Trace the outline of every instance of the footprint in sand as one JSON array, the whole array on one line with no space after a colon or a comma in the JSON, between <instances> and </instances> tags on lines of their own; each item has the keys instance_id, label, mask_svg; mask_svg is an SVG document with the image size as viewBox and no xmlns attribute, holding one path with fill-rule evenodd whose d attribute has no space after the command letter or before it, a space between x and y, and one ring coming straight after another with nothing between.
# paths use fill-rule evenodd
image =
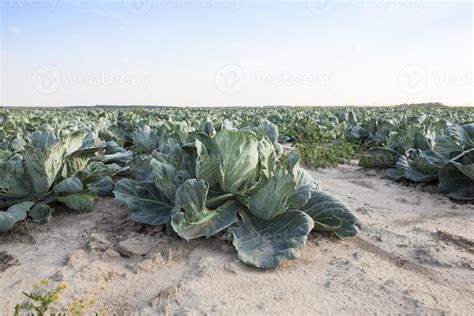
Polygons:
<instances>
[{"instance_id":1,"label":"footprint in sand","mask_svg":"<svg viewBox=\"0 0 474 316\"><path fill-rule=\"evenodd\" d=\"M404 198L396 198L396 202L405 204L416 205L420 205L421 203L419 199L416 201L411 201Z\"/></svg>"},{"instance_id":2,"label":"footprint in sand","mask_svg":"<svg viewBox=\"0 0 474 316\"><path fill-rule=\"evenodd\" d=\"M370 182L365 180L351 180L349 182L362 187L373 190L376 190L375 186Z\"/></svg>"}]
</instances>

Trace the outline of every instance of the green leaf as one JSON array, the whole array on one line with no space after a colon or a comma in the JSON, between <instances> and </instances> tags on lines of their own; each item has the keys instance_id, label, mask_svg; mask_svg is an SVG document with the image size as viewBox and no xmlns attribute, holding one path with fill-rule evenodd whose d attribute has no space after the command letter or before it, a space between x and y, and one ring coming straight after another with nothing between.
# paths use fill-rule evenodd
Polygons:
<instances>
[{"instance_id":1,"label":"green leaf","mask_svg":"<svg viewBox=\"0 0 474 316\"><path fill-rule=\"evenodd\" d=\"M288 199L296 193L295 187L296 185L293 181L292 176L288 174L284 175L275 175L270 178L262 177L258 183L256 188L252 193L248 204L249 212L261 219L269 220L288 209Z\"/></svg>"},{"instance_id":2,"label":"green leaf","mask_svg":"<svg viewBox=\"0 0 474 316\"><path fill-rule=\"evenodd\" d=\"M256 176L256 169L259 161L258 148L258 140L250 134L242 131L226 130L221 130L213 139L216 151L220 161L224 177L220 184L221 189L227 193L241 193L245 191L248 183Z\"/></svg>"},{"instance_id":3,"label":"green leaf","mask_svg":"<svg viewBox=\"0 0 474 316\"><path fill-rule=\"evenodd\" d=\"M79 211L93 211L95 204L96 194L92 192L83 192L79 193L75 193L65 196L58 197L58 201L64 203L68 208Z\"/></svg>"},{"instance_id":4,"label":"green leaf","mask_svg":"<svg viewBox=\"0 0 474 316\"><path fill-rule=\"evenodd\" d=\"M2 124L6 122L8 118L6 115L7 114L1 113L0 114L0 124Z\"/></svg>"},{"instance_id":5,"label":"green leaf","mask_svg":"<svg viewBox=\"0 0 474 316\"><path fill-rule=\"evenodd\" d=\"M151 153L154 149L158 148L158 139L157 135L153 132L149 126L145 125L136 129L131 135L135 148L134 152L145 153Z\"/></svg>"},{"instance_id":6,"label":"green leaf","mask_svg":"<svg viewBox=\"0 0 474 316\"><path fill-rule=\"evenodd\" d=\"M442 155L447 158L453 158L461 153L466 150L470 149L474 147L474 123L470 123L462 126L455 124L451 125L447 130L447 135L438 135L436 138L436 151Z\"/></svg>"},{"instance_id":7,"label":"green leaf","mask_svg":"<svg viewBox=\"0 0 474 316\"><path fill-rule=\"evenodd\" d=\"M190 179L183 183L176 192L176 205L173 211L171 224L176 233L181 237L187 240L202 237L208 238L233 224L238 220L237 212L243 208L235 201L228 201L214 210L208 210L205 206L209 187L207 183L202 180Z\"/></svg>"},{"instance_id":8,"label":"green leaf","mask_svg":"<svg viewBox=\"0 0 474 316\"><path fill-rule=\"evenodd\" d=\"M238 221L237 214L243 207L233 200L231 200L226 202L215 210L204 210L199 214L199 218L192 220L188 220L186 217L186 212L179 211L180 208L175 208L173 212L171 224L176 233L181 237L187 240L203 237L208 238L227 228Z\"/></svg>"},{"instance_id":9,"label":"green leaf","mask_svg":"<svg viewBox=\"0 0 474 316\"><path fill-rule=\"evenodd\" d=\"M196 163L195 158L195 153L191 153L184 149L179 144L175 144L170 151L166 153L154 151L152 156L157 160L172 165L176 171L184 170L188 171L191 175L195 175L195 167Z\"/></svg>"},{"instance_id":10,"label":"green leaf","mask_svg":"<svg viewBox=\"0 0 474 316\"><path fill-rule=\"evenodd\" d=\"M104 155L102 162L109 164L113 163L124 164L128 162L129 160L133 158L133 153L129 151L125 151L123 152L119 152L112 154Z\"/></svg>"},{"instance_id":11,"label":"green leaf","mask_svg":"<svg viewBox=\"0 0 474 316\"><path fill-rule=\"evenodd\" d=\"M223 181L223 172L220 163L219 159L215 156L207 155L202 155L197 158L196 165L196 179L200 179L205 181L211 186Z\"/></svg>"},{"instance_id":12,"label":"green leaf","mask_svg":"<svg viewBox=\"0 0 474 316\"><path fill-rule=\"evenodd\" d=\"M44 224L48 223L51 217L51 213L55 210L52 208L44 203L37 203L29 212L29 216L31 216L32 217L34 221L41 223L39 224Z\"/></svg>"},{"instance_id":13,"label":"green leaf","mask_svg":"<svg viewBox=\"0 0 474 316\"><path fill-rule=\"evenodd\" d=\"M398 159L401 155L397 152L393 150L386 148L377 147L375 148L369 149L367 154L361 158L359 162L359 166L366 168L381 168L394 167Z\"/></svg>"},{"instance_id":14,"label":"green leaf","mask_svg":"<svg viewBox=\"0 0 474 316\"><path fill-rule=\"evenodd\" d=\"M293 176L293 180L296 184L296 190L304 186L309 186L316 190L319 186L319 180L314 178L305 170L300 166L300 162L301 156L297 153L291 153L285 162L286 169Z\"/></svg>"},{"instance_id":15,"label":"green leaf","mask_svg":"<svg viewBox=\"0 0 474 316\"><path fill-rule=\"evenodd\" d=\"M296 170L300 168L300 162L301 158L299 154L300 153L294 152L289 154L285 162L286 167L288 171L292 174L294 174Z\"/></svg>"},{"instance_id":16,"label":"green leaf","mask_svg":"<svg viewBox=\"0 0 474 316\"><path fill-rule=\"evenodd\" d=\"M107 165L106 165L102 162L93 162L89 164L88 164L86 168L84 170L77 173L76 176L78 178L85 184L89 184L98 182L99 181L105 177L109 176L111 172L108 167Z\"/></svg>"},{"instance_id":17,"label":"green leaf","mask_svg":"<svg viewBox=\"0 0 474 316\"><path fill-rule=\"evenodd\" d=\"M262 220L254 216L247 212L240 212L243 220L238 222L238 226L229 229L233 236L233 244L237 250L239 259L248 265L265 269L272 269L277 267L282 261L295 259L299 257L298 250L304 247L309 233L313 228L313 221L309 216L302 212L298 211L289 211L283 213L271 220Z\"/></svg>"},{"instance_id":18,"label":"green leaf","mask_svg":"<svg viewBox=\"0 0 474 316\"><path fill-rule=\"evenodd\" d=\"M277 142L278 140L278 129L276 125L272 123L265 119L262 122L256 129L258 134L266 136L268 139L272 144Z\"/></svg>"},{"instance_id":19,"label":"green leaf","mask_svg":"<svg viewBox=\"0 0 474 316\"><path fill-rule=\"evenodd\" d=\"M66 149L65 154L68 155L74 152L79 149L80 149L83 144L84 138L82 133L81 133L76 132L71 134L64 137L63 140L64 145Z\"/></svg>"},{"instance_id":20,"label":"green leaf","mask_svg":"<svg viewBox=\"0 0 474 316\"><path fill-rule=\"evenodd\" d=\"M6 232L10 230L17 222L23 220L27 217L27 213L34 204L33 202L29 201L23 202L9 207L6 211L0 211L0 232Z\"/></svg>"},{"instance_id":21,"label":"green leaf","mask_svg":"<svg viewBox=\"0 0 474 316\"><path fill-rule=\"evenodd\" d=\"M464 152L451 160L442 168L439 171L439 180L438 191L447 195L452 198L459 200L474 200L474 148Z\"/></svg>"},{"instance_id":22,"label":"green leaf","mask_svg":"<svg viewBox=\"0 0 474 316\"><path fill-rule=\"evenodd\" d=\"M228 201L213 211L206 208L207 194L209 190L209 186L205 181L201 180L191 179L183 183L176 192L175 206L171 220L171 224L178 235L187 240L202 237L208 238L228 227L237 221L237 212L243 208L235 201Z\"/></svg>"},{"instance_id":23,"label":"green leaf","mask_svg":"<svg viewBox=\"0 0 474 316\"><path fill-rule=\"evenodd\" d=\"M443 135L438 135L436 138L436 151L438 152L445 157L449 159L451 157L452 153L457 154L461 153L463 151L463 147L457 143L451 137Z\"/></svg>"},{"instance_id":24,"label":"green leaf","mask_svg":"<svg viewBox=\"0 0 474 316\"><path fill-rule=\"evenodd\" d=\"M446 162L444 158L435 152L431 151L421 151L417 149L413 149L408 151L406 155L400 157L396 165L396 169L387 169L386 175L396 180L400 179L402 177L415 182L432 182L438 178L438 170L443 167Z\"/></svg>"},{"instance_id":25,"label":"green leaf","mask_svg":"<svg viewBox=\"0 0 474 316\"><path fill-rule=\"evenodd\" d=\"M30 141L30 146L36 149L41 152L45 152L58 142L58 141L54 135L48 132L44 133L39 132L35 132L31 134L28 137Z\"/></svg>"},{"instance_id":26,"label":"green leaf","mask_svg":"<svg viewBox=\"0 0 474 316\"><path fill-rule=\"evenodd\" d=\"M304 206L311 197L311 194L314 189L314 185L308 184L310 185L304 185L298 188L296 192L292 195L290 197L288 201L289 205L292 209L299 209Z\"/></svg>"},{"instance_id":27,"label":"green leaf","mask_svg":"<svg viewBox=\"0 0 474 316\"><path fill-rule=\"evenodd\" d=\"M358 219L344 202L329 194L319 191L312 191L311 197L305 205L300 209L309 215L314 221L314 229L318 231L332 232L339 237L344 237L355 236L359 231L357 227L359 223Z\"/></svg>"},{"instance_id":28,"label":"green leaf","mask_svg":"<svg viewBox=\"0 0 474 316\"><path fill-rule=\"evenodd\" d=\"M129 179L122 179L116 183L114 191L116 200L126 204L133 212L131 216L131 219L137 222L153 225L159 225L168 223L170 219L170 213L173 206L171 202L157 189L154 183L150 182L139 182Z\"/></svg>"},{"instance_id":29,"label":"green leaf","mask_svg":"<svg viewBox=\"0 0 474 316\"><path fill-rule=\"evenodd\" d=\"M87 188L92 192L96 193L99 196L105 196L112 192L114 188L114 184L112 179L109 175L97 181L87 184Z\"/></svg>"},{"instance_id":30,"label":"green leaf","mask_svg":"<svg viewBox=\"0 0 474 316\"><path fill-rule=\"evenodd\" d=\"M32 190L29 180L24 174L23 165L20 159L13 158L8 160L5 164L4 169L0 169L0 199L16 199L29 196Z\"/></svg>"},{"instance_id":31,"label":"green leaf","mask_svg":"<svg viewBox=\"0 0 474 316\"><path fill-rule=\"evenodd\" d=\"M27 144L24 140L20 138L16 138L11 142L10 146L13 152L21 152Z\"/></svg>"},{"instance_id":32,"label":"green leaf","mask_svg":"<svg viewBox=\"0 0 474 316\"><path fill-rule=\"evenodd\" d=\"M185 210L185 215L187 220L191 221L195 221L200 219L202 211L206 209L205 205L209 189L209 185L203 180L190 179L183 183L176 192L175 205L176 208L181 208Z\"/></svg>"},{"instance_id":33,"label":"green leaf","mask_svg":"<svg viewBox=\"0 0 474 316\"><path fill-rule=\"evenodd\" d=\"M152 159L150 163L154 176L155 184L159 191L166 196L169 201L173 201L175 197L176 191L180 184L180 181L178 171L170 164L164 161L160 161L156 159Z\"/></svg>"},{"instance_id":34,"label":"green leaf","mask_svg":"<svg viewBox=\"0 0 474 316\"><path fill-rule=\"evenodd\" d=\"M137 180L142 181L146 181L148 182L153 181L154 177L150 163L151 157L147 155L139 155L130 160L127 164L129 167L129 172L131 176Z\"/></svg>"},{"instance_id":35,"label":"green leaf","mask_svg":"<svg viewBox=\"0 0 474 316\"><path fill-rule=\"evenodd\" d=\"M95 156L97 152L103 149L103 146L97 147L80 149L72 153L64 158L65 167L67 168L62 172L64 177L75 175L77 172L82 171L86 168L90 160Z\"/></svg>"},{"instance_id":36,"label":"green leaf","mask_svg":"<svg viewBox=\"0 0 474 316\"><path fill-rule=\"evenodd\" d=\"M47 192L56 179L57 176L63 165L62 161L65 150L61 143L57 143L48 148L45 152L41 152L39 149L29 146L25 146L24 156L25 170L32 186L33 192L36 194L43 194Z\"/></svg>"},{"instance_id":37,"label":"green leaf","mask_svg":"<svg viewBox=\"0 0 474 316\"><path fill-rule=\"evenodd\" d=\"M274 145L265 139L261 139L258 144L258 149L259 161L260 171L267 177L271 177L274 173L276 165L278 159L277 159Z\"/></svg>"},{"instance_id":38,"label":"green leaf","mask_svg":"<svg viewBox=\"0 0 474 316\"><path fill-rule=\"evenodd\" d=\"M83 190L83 186L82 182L77 178L75 177L71 177L65 179L60 182L55 186L54 185L53 191L56 193L74 193L79 192Z\"/></svg>"},{"instance_id":39,"label":"green leaf","mask_svg":"<svg viewBox=\"0 0 474 316\"><path fill-rule=\"evenodd\" d=\"M203 123L202 128L203 132L207 135L212 138L216 133L216 131L212 122L211 121L207 121Z\"/></svg>"}]
</instances>

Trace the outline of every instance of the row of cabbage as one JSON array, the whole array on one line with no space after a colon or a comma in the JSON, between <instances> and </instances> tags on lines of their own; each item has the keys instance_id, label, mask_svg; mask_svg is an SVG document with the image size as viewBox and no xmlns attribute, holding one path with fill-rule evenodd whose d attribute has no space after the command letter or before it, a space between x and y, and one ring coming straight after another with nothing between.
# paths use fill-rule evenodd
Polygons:
<instances>
[{"instance_id":1,"label":"row of cabbage","mask_svg":"<svg viewBox=\"0 0 474 316\"><path fill-rule=\"evenodd\" d=\"M47 223L57 205L64 204L71 210L92 211L96 197L112 194L132 210L131 219L137 222L152 225L165 225L174 230L179 237L190 239L214 236L232 241L241 260L247 264L263 268L275 268L283 260L296 258L311 230L331 233L339 237L354 236L358 231L358 219L342 201L319 190L319 182L300 166L298 154L283 156L277 126L263 118L246 126L235 127L230 120L206 120L203 124L164 118L153 122L154 118L147 118L141 113L131 113L137 120L124 119L128 112L103 112L97 117L86 115L82 118L77 110L75 120L59 120L68 114L58 113L38 119L9 112L3 114L2 131L8 141L0 145L0 231L6 232L28 217L40 223ZM108 115L116 116L114 121Z\"/></svg>"},{"instance_id":2,"label":"row of cabbage","mask_svg":"<svg viewBox=\"0 0 474 316\"><path fill-rule=\"evenodd\" d=\"M91 211L97 196L113 195L132 209L131 220L150 225L166 225L184 239L215 236L233 241L242 262L264 268L276 267L282 260L295 258L311 230L329 232L340 237L356 235L358 220L346 205L339 200L319 190L318 182L301 168L298 155L284 156L281 143L294 142L307 164L310 159L321 160L336 155L349 144L361 153L368 151L359 163L365 167L389 168L386 174L396 179L404 178L417 182L439 181L439 189L454 199L473 199L473 129L474 113L470 108L280 108L199 109L128 109L0 110L0 231L7 231L26 218L46 224L56 206L63 203L72 210Z\"/></svg>"},{"instance_id":3,"label":"row of cabbage","mask_svg":"<svg viewBox=\"0 0 474 316\"><path fill-rule=\"evenodd\" d=\"M398 121L394 118L382 117L372 118L366 123L359 124L355 119L353 127L347 130L348 138L370 147L367 153L359 162L360 166L368 168L386 168L386 175L396 181L403 179L417 183L437 183L438 191L454 199L461 200L474 200L474 129L473 108L464 122L459 116L454 122L441 118L433 118L422 113Z\"/></svg>"}]
</instances>

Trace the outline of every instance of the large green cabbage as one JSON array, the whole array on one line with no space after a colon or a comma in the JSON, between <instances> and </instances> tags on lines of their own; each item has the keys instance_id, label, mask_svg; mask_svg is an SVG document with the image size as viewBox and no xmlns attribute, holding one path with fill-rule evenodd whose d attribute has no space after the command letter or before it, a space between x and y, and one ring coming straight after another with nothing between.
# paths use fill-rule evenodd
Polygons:
<instances>
[{"instance_id":1,"label":"large green cabbage","mask_svg":"<svg viewBox=\"0 0 474 316\"><path fill-rule=\"evenodd\" d=\"M116 198L132 209L132 220L153 225L170 224L177 234L186 240L202 237L208 238L229 229L239 257L244 263L262 268L276 268L282 260L297 258L299 249L303 248L308 235L313 228L320 231L333 233L339 237L352 236L357 233L358 219L345 204L328 194L318 191L318 182L299 166L299 155L293 154L283 161L279 161L274 144L278 137L276 126L265 121L256 128L237 130L228 126L216 132L208 121L204 126L206 130L191 143L189 137L182 137L188 143L177 145L167 154L155 152L151 160L139 159L140 167L147 163L154 174L152 179L141 176L138 180L123 179L118 182L114 191Z\"/></svg>"}]
</instances>

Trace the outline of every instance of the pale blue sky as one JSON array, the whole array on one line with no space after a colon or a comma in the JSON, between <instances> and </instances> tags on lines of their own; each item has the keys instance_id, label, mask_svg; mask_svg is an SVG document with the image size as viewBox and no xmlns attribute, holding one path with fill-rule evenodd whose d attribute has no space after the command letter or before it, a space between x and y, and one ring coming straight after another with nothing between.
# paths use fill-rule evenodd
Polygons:
<instances>
[{"instance_id":1,"label":"pale blue sky","mask_svg":"<svg viewBox=\"0 0 474 316\"><path fill-rule=\"evenodd\" d=\"M436 101L454 105L472 105L472 81L473 6L470 1L387 0L295 1L187 0L118 0L114 1L58 0L0 0L2 4L1 61L2 105L39 105L149 104L182 106L253 105L376 105Z\"/></svg>"}]
</instances>

